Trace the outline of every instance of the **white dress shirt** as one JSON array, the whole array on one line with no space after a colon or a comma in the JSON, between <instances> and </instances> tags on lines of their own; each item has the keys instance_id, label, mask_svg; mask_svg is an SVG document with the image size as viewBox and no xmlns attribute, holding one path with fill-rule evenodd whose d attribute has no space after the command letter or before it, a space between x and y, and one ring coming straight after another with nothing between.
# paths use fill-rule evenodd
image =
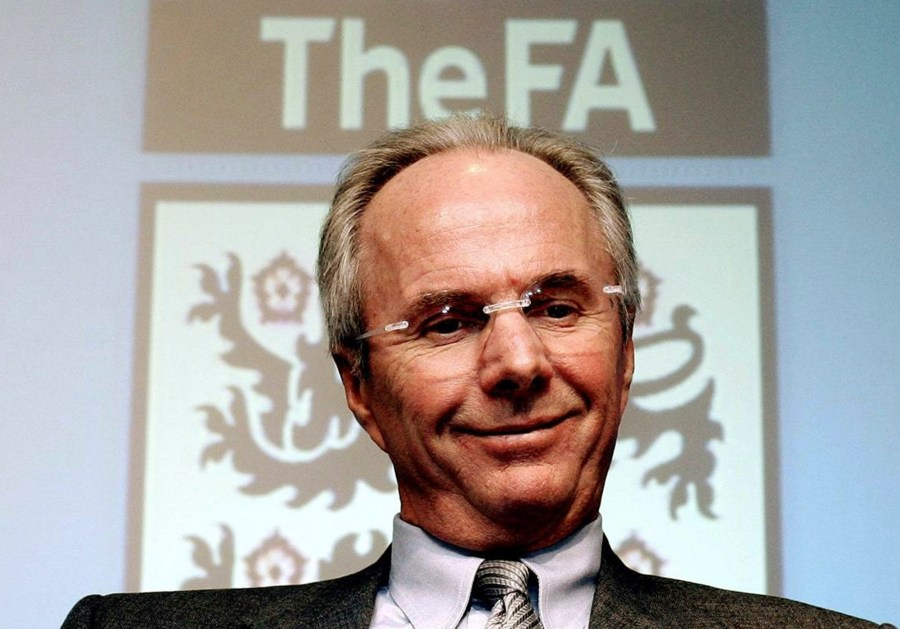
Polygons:
<instances>
[{"instance_id":1,"label":"white dress shirt","mask_svg":"<svg viewBox=\"0 0 900 629\"><path fill-rule=\"evenodd\" d=\"M470 598L475 574L483 558L470 552L442 542L396 516L394 520L390 575L388 586L377 593L371 627L381 629L407 628L422 629L484 629L491 610ZM585 629L588 623L595 587L595 581L600 568L602 540L602 521L599 517L566 539L550 547L520 557L536 576L538 586L529 593L545 629Z\"/></svg>"}]
</instances>

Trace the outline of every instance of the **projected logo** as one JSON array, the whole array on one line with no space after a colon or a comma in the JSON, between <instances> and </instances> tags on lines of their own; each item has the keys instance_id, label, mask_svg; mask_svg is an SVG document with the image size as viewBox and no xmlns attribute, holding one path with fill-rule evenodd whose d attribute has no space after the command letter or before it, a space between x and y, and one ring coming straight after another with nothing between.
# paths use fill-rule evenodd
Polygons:
<instances>
[{"instance_id":1,"label":"projected logo","mask_svg":"<svg viewBox=\"0 0 900 629\"><path fill-rule=\"evenodd\" d=\"M698 374L703 360L704 338L691 327L691 319L698 313L691 305L680 304L671 313L665 325L654 324L661 281L653 272L641 265L639 278L643 299L643 311L636 317L634 335L636 355L639 361L648 351L657 350L669 356L666 361L670 371L658 376L633 382L627 416L619 435L620 440L633 439L635 443L634 457L640 457L651 449L666 433L673 432L681 439L681 450L671 458L646 471L642 480L644 485L653 482L663 484L672 483L669 494L669 513L674 520L679 510L688 502L690 491L699 513L713 519L714 488L711 479L715 465L715 455L710 446L712 441L723 439L722 425L710 417L714 390L714 379L708 376L703 378L705 384L701 390L682 403L657 410L646 407L643 400L658 394L671 394ZM678 355L671 355L680 343L686 346Z\"/></svg>"},{"instance_id":2,"label":"projected logo","mask_svg":"<svg viewBox=\"0 0 900 629\"><path fill-rule=\"evenodd\" d=\"M392 490L386 460L361 457L360 448L370 448L358 424L349 416L342 391L334 377L334 369L327 360L327 344L321 340L311 341L301 330L310 300L312 276L284 252L250 278L244 277L240 257L231 253L228 268L220 274L207 264L198 264L202 277L199 286L207 299L190 308L189 321L216 322L221 337L231 347L221 355L222 361L231 367L253 373L255 382L251 387L228 386L230 400L228 406L202 405L207 427L216 438L202 451L201 462L222 461L227 455L235 469L251 477L239 489L250 496L268 493L283 487L295 492L287 506L302 506L327 489L333 496L331 508L342 508L352 499L358 478L381 491ZM253 304L261 326L296 326L293 341L288 347L267 347L243 318L240 302L244 285L253 285ZM316 475L302 473L314 463ZM343 473L352 468L354 475Z\"/></svg>"},{"instance_id":3,"label":"projected logo","mask_svg":"<svg viewBox=\"0 0 900 629\"><path fill-rule=\"evenodd\" d=\"M326 209L325 203L268 200L258 191L229 190L223 195L252 200L190 201L224 194L214 188L156 186L145 189L145 225L153 237L152 260L143 273L153 295L144 312L149 338L143 396L140 502L135 514L142 559L133 556L131 569L142 589L162 589L290 584L342 575L372 562L388 544L392 516L399 509L390 463L352 419L326 346L313 275L317 230ZM702 556L746 547L748 559L727 574L733 586L761 590L765 587L764 504L757 223L758 207L733 205L639 206L634 211L646 308L634 326L638 368L603 504L605 533L626 561L648 572L711 580ZM733 262L724 275L678 253L680 247L717 246ZM738 287L726 280L736 272L744 279Z\"/></svg>"},{"instance_id":4,"label":"projected logo","mask_svg":"<svg viewBox=\"0 0 900 629\"><path fill-rule=\"evenodd\" d=\"M215 153L345 153L363 146L387 128L402 127L421 119L441 117L455 111L491 110L524 124L557 128L621 155L768 155L769 137L765 3L756 0L692 4L650 0L639 3L584 0L537 3L529 0L432 2L387 0L345 3L320 0L217 2L155 0L149 3L150 19L144 128L145 149L156 152ZM697 46L697 33L703 33L703 46Z\"/></svg>"},{"instance_id":5,"label":"projected logo","mask_svg":"<svg viewBox=\"0 0 900 629\"><path fill-rule=\"evenodd\" d=\"M769 137L765 3L725 3L699 7L655 1L652 12L631 3L574 2L543 6L530 2L404 3L402 12L383 0L346 6L321 1L216 3L150 2L143 150L163 155L229 155L236 160L235 178L253 181L257 171L240 154L262 153L270 175L282 166L273 154L298 155L310 170L326 162L319 156L355 150L389 127L453 112L488 108L524 123L562 129L619 155L768 155ZM313 276L318 232L331 191L322 187L145 184L144 188L131 531L128 587L136 590L263 585L311 581L352 571L373 560L386 546L398 501L390 463L353 421L326 348ZM647 307L635 328L637 371L602 505L604 531L626 560L648 571L743 590L765 591L767 567L764 423L770 416L763 387L764 281L759 277L768 209L768 194L758 190L630 190ZM331 181L331 170L315 173L312 180ZM696 32L705 32L704 47L694 46Z\"/></svg>"},{"instance_id":6,"label":"projected logo","mask_svg":"<svg viewBox=\"0 0 900 629\"><path fill-rule=\"evenodd\" d=\"M329 509L344 508L354 496L357 480L385 493L396 486L389 477L389 464L385 458L365 456L372 447L356 422L349 418L341 387L336 383L323 340L311 341L301 330L311 301L313 277L284 251L251 277L245 277L239 256L230 253L227 270L219 274L211 265L199 264L200 290L207 298L190 309L188 320L217 324L220 336L231 348L221 354L222 361L233 368L257 374L252 387L228 386L230 400L228 406L202 405L206 426L213 439L201 452L200 464L227 459L235 469L250 478L236 489L250 496L270 493L286 487L295 493L286 506L301 507L326 490L332 497ZM248 583L254 586L301 583L308 559L276 530L244 558ZM203 575L184 581L184 588L231 587L234 583L234 531L224 523L216 554L211 543L195 535L187 537L193 546L192 560ZM387 542L381 535L373 552L361 557L352 551L350 536L336 542L332 560L319 567L319 578L338 576L363 561L374 561ZM292 347L268 347L242 317L242 291L252 286L251 306L261 326L283 326L294 329Z\"/></svg>"}]
</instances>

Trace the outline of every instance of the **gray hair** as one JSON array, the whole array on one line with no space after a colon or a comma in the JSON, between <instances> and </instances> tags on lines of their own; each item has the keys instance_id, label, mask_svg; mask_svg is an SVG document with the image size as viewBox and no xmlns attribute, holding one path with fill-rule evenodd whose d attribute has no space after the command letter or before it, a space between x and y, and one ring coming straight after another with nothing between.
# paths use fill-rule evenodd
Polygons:
<instances>
[{"instance_id":1,"label":"gray hair","mask_svg":"<svg viewBox=\"0 0 900 629\"><path fill-rule=\"evenodd\" d=\"M503 118L484 113L474 116L458 114L441 120L424 122L409 128L391 131L372 144L350 156L340 173L332 204L321 233L317 272L320 294L332 354L344 349L348 352L357 371L364 366L365 345L355 338L365 330L362 312L363 292L359 271L360 242L359 233L362 215L375 194L393 177L405 168L426 157L458 149L515 150L535 157L548 164L572 182L586 197L603 235L606 249L613 261L617 281L625 290L621 312L623 331L627 336L640 303L636 261L631 228L621 190L607 165L593 150L574 139L543 129L512 126Z\"/></svg>"}]
</instances>

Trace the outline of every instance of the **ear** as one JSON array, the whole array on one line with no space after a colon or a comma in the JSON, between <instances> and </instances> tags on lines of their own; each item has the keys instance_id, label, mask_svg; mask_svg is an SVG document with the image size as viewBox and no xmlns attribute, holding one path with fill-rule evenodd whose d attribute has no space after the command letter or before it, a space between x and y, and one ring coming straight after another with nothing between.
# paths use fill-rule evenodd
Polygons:
<instances>
[{"instance_id":1,"label":"ear","mask_svg":"<svg viewBox=\"0 0 900 629\"><path fill-rule=\"evenodd\" d=\"M629 399L629 394L633 378L635 359L634 341L629 334L623 348L622 363L622 380L620 400L620 417L624 414L627 403Z\"/></svg>"},{"instance_id":2,"label":"ear","mask_svg":"<svg viewBox=\"0 0 900 629\"><path fill-rule=\"evenodd\" d=\"M379 448L385 451L385 441L371 408L371 383L353 368L354 360L346 350L342 350L332 355L337 367L343 386L348 406L355 418Z\"/></svg>"}]
</instances>

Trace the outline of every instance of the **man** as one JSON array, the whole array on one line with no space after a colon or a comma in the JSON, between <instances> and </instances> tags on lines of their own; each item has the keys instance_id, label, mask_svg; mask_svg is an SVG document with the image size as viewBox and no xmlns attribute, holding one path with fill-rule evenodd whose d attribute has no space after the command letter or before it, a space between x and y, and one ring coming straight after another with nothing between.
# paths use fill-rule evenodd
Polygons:
<instances>
[{"instance_id":1,"label":"man","mask_svg":"<svg viewBox=\"0 0 900 629\"><path fill-rule=\"evenodd\" d=\"M600 627L741 627L762 626L865 627L872 623L782 599L737 593L630 572L613 554L603 536L599 514L601 496L632 379L635 357L630 328L640 304L631 231L619 188L604 163L579 144L544 131L510 127L501 118L454 117L393 133L354 156L342 175L322 236L318 275L331 346L352 412L377 445L388 453L396 471L401 505L391 549L373 566L343 579L297 587L88 597L72 611L64 627L231 626L284 627Z\"/></svg>"}]
</instances>

